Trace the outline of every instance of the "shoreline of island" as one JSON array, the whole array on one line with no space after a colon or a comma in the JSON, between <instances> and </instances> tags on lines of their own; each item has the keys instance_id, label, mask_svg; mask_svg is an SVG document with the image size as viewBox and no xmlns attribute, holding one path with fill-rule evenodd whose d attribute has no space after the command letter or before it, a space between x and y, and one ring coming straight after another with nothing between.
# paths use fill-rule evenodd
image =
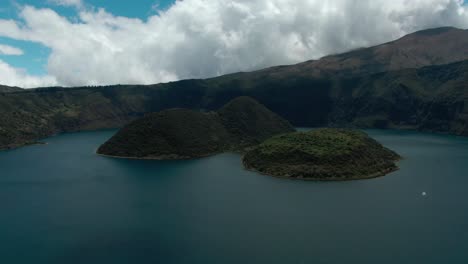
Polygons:
<instances>
[{"instance_id":1,"label":"shoreline of island","mask_svg":"<svg viewBox=\"0 0 468 264\"><path fill-rule=\"evenodd\" d=\"M122 159L131 160L144 160L165 161L179 161L177 160L183 161L200 159L209 157L225 153L227 152L219 152L211 154L196 157L192 157L175 155L167 155L155 157L142 157L122 156L111 155L99 153L96 148L95 154L99 156L110 158Z\"/></svg>"},{"instance_id":2,"label":"shoreline of island","mask_svg":"<svg viewBox=\"0 0 468 264\"><path fill-rule=\"evenodd\" d=\"M353 177L349 178L337 177L322 178L302 177L294 177L271 174L264 172L258 170L250 166L247 166L244 161L244 157L242 157L242 163L245 170L256 173L260 175L265 176L272 177L280 179L286 179L294 181L320 182L339 182L354 181L374 179L383 177L393 173L400 170L398 166L364 176L360 177ZM394 162L400 162L404 158L400 158Z\"/></svg>"}]
</instances>

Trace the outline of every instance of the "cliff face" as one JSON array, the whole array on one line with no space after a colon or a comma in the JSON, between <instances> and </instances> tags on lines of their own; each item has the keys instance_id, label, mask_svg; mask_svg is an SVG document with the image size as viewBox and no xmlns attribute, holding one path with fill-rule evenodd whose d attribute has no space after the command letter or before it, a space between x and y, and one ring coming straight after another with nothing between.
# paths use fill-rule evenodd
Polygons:
<instances>
[{"instance_id":1,"label":"cliff face","mask_svg":"<svg viewBox=\"0 0 468 264\"><path fill-rule=\"evenodd\" d=\"M397 169L395 162L399 159L398 155L369 137L364 133L359 131L336 129L320 129L307 132L297 132L274 137L248 151L243 158L243 162L246 168L273 176L314 180L350 180L370 178L384 175Z\"/></svg>"},{"instance_id":2,"label":"cliff face","mask_svg":"<svg viewBox=\"0 0 468 264\"><path fill-rule=\"evenodd\" d=\"M297 126L340 126L390 128L404 128L451 133L468 136L468 111L467 107L468 85L468 60L456 62L468 58L468 31L450 28L442 28L418 32L395 41L374 47L326 57L322 59L289 66L275 67L254 72L233 74L205 80L188 80L164 84L144 86L138 85L122 85L101 87L51 88L4 92L0 92L0 149L19 146L38 139L62 132L121 127L146 114L172 108L182 108L210 110L218 109L234 98L241 96L250 96ZM418 68L423 65L448 64ZM245 127L254 127L253 123Z\"/></svg>"},{"instance_id":3,"label":"cliff face","mask_svg":"<svg viewBox=\"0 0 468 264\"><path fill-rule=\"evenodd\" d=\"M236 151L260 142L273 135L295 131L290 124L251 98L241 97L233 100L219 111L205 113L184 109L172 109L148 115L131 123L123 128L113 137L98 149L98 154L121 157L164 159L185 159L202 157L230 150Z\"/></svg>"}]
</instances>

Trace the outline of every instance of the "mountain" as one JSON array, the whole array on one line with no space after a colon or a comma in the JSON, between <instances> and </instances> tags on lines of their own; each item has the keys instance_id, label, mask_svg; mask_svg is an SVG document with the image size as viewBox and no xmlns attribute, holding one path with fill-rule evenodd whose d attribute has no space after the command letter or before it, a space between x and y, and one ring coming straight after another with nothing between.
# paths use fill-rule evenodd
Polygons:
<instances>
[{"instance_id":1,"label":"mountain","mask_svg":"<svg viewBox=\"0 0 468 264\"><path fill-rule=\"evenodd\" d=\"M415 129L450 133L468 136L468 86L468 31L451 28L440 28L417 32L395 41L378 46L325 57L320 60L301 63L296 65L275 67L248 73L237 73L204 80L188 80L147 86L139 85L122 85L99 87L62 88L58 87L25 90L21 92L0 93L0 149L20 146L28 142L62 132L121 127L146 114L170 108L185 108L211 111L220 108L235 97L249 96L255 99L296 126L341 126Z\"/></svg>"},{"instance_id":2,"label":"mountain","mask_svg":"<svg viewBox=\"0 0 468 264\"><path fill-rule=\"evenodd\" d=\"M150 114L129 124L123 128L114 136L100 147L97 152L100 154L117 157L163 159L186 159L203 157L226 151L238 151L250 146L257 144L274 135L295 131L289 123L254 100L248 97L240 97L231 101L217 112L209 112L205 113L186 109L172 109Z\"/></svg>"},{"instance_id":3,"label":"mountain","mask_svg":"<svg viewBox=\"0 0 468 264\"><path fill-rule=\"evenodd\" d=\"M326 128L314 130L307 132L297 132L276 136L249 150L243 158L244 166L248 169L273 176L309 180L351 180L372 178L385 175L398 169L395 162L400 159L399 155L383 146L363 132L350 130Z\"/></svg>"},{"instance_id":4,"label":"mountain","mask_svg":"<svg viewBox=\"0 0 468 264\"><path fill-rule=\"evenodd\" d=\"M2 85L0 85L0 93L17 92L24 90L18 87L14 87Z\"/></svg>"},{"instance_id":5,"label":"mountain","mask_svg":"<svg viewBox=\"0 0 468 264\"><path fill-rule=\"evenodd\" d=\"M299 76L305 76L319 78L327 77L327 78L339 76L345 77L370 74L374 73L399 70L409 68L420 68L426 66L447 64L468 59L468 30L464 30L450 27L444 27L419 31L415 33L407 35L397 40L370 48L363 48L341 54L327 56L320 59L306 62L291 66L277 68L273 73L276 74L293 74ZM270 69L264 71L272 73Z\"/></svg>"}]
</instances>

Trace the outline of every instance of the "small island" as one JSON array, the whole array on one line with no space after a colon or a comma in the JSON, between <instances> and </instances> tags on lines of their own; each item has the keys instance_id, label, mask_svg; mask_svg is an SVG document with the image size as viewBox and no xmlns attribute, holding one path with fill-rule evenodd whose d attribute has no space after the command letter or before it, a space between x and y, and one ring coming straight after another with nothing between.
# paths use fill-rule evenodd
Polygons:
<instances>
[{"instance_id":1,"label":"small island","mask_svg":"<svg viewBox=\"0 0 468 264\"><path fill-rule=\"evenodd\" d=\"M291 133L275 136L248 151L243 158L244 165L247 169L272 176L296 179L328 181L339 180L352 180L373 178L385 175L398 169L396 162L401 158L398 154L386 148L363 132L354 130L325 128L304 132Z\"/></svg>"},{"instance_id":2,"label":"small island","mask_svg":"<svg viewBox=\"0 0 468 264\"><path fill-rule=\"evenodd\" d=\"M240 97L231 101L216 112L204 112L186 109L172 109L150 114L129 124L120 130L96 151L101 155L121 158L166 160L199 158L225 152L239 152L244 154L243 163L246 169L273 176L286 178L323 181L367 179L385 175L398 169L396 162L401 158L398 154L386 148L363 132L355 130L326 128L313 130L306 132L296 132L290 123L250 97Z\"/></svg>"},{"instance_id":3,"label":"small island","mask_svg":"<svg viewBox=\"0 0 468 264\"><path fill-rule=\"evenodd\" d=\"M228 103L216 112L203 112L185 109L172 109L150 114L127 125L97 150L98 154L114 157L127 158L167 160L174 159L190 159L204 157L228 151L241 151L258 144L275 135L296 131L290 123L250 97L238 97Z\"/></svg>"}]
</instances>

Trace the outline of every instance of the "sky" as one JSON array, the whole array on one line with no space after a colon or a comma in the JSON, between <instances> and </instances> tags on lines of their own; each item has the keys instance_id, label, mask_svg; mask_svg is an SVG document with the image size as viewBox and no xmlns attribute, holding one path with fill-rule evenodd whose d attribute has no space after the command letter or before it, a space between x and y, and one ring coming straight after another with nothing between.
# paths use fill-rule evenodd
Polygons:
<instances>
[{"instance_id":1,"label":"sky","mask_svg":"<svg viewBox=\"0 0 468 264\"><path fill-rule=\"evenodd\" d=\"M67 86L126 84L148 84L192 78L206 78L239 71L249 71L276 65L291 64L357 48L370 46L390 41L417 30L445 26L468 29L468 6L461 0L253 0L140 0L136 1L120 0L0 0L0 84L27 88L45 86Z\"/></svg>"}]
</instances>

